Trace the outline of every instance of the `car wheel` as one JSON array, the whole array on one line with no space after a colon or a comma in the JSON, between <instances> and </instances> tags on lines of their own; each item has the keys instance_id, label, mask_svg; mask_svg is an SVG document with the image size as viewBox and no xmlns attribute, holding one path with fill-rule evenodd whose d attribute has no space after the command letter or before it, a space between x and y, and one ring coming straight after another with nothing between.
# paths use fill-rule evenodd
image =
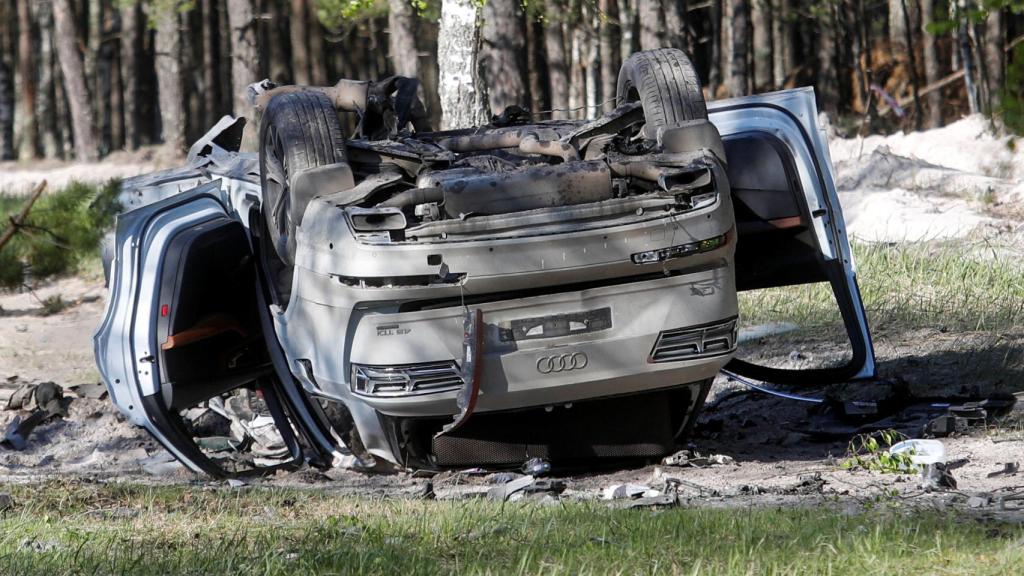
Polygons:
<instances>
[{"instance_id":1,"label":"car wheel","mask_svg":"<svg viewBox=\"0 0 1024 576\"><path fill-rule=\"evenodd\" d=\"M304 170L347 161L345 139L337 113L330 98L320 92L306 91L281 94L273 98L267 106L261 121L259 157L264 208L263 212L271 245L284 265L289 268L295 263L295 222L299 221L307 202L297 202L292 193L295 177Z\"/></svg>"},{"instance_id":2,"label":"car wheel","mask_svg":"<svg viewBox=\"0 0 1024 576\"><path fill-rule=\"evenodd\" d=\"M655 130L659 127L675 125L690 120L707 120L707 110L698 75L691 61L683 51L670 47L633 53L621 66L617 82L617 105L639 101L643 108L647 126Z\"/></svg>"}]
</instances>

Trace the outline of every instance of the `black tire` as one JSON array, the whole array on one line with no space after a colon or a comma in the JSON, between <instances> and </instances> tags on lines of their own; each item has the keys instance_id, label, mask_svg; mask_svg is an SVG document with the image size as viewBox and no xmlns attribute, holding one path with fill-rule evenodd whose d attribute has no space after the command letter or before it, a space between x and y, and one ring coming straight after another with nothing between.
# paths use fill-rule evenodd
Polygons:
<instances>
[{"instance_id":1,"label":"black tire","mask_svg":"<svg viewBox=\"0 0 1024 576\"><path fill-rule=\"evenodd\" d=\"M630 102L641 101L647 125L651 129L674 125L691 120L707 120L707 110L698 75L691 61L683 51L670 47L633 53L621 66L617 82L617 104L622 105Z\"/></svg>"},{"instance_id":2,"label":"black tire","mask_svg":"<svg viewBox=\"0 0 1024 576\"><path fill-rule=\"evenodd\" d=\"M310 199L293 199L292 184L296 175L308 169L347 161L345 140L338 115L330 98L320 92L307 91L281 94L272 98L261 119L259 156L263 202L263 212L269 234L269 240L277 255L287 268L294 264L295 249L295 225Z\"/></svg>"}]
</instances>

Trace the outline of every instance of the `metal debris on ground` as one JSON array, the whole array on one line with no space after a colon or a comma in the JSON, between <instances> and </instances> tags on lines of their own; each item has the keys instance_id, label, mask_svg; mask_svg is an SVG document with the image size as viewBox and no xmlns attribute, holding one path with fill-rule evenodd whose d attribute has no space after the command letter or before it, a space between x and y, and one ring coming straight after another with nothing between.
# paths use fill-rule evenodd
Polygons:
<instances>
[{"instance_id":1,"label":"metal debris on ground","mask_svg":"<svg viewBox=\"0 0 1024 576\"><path fill-rule=\"evenodd\" d=\"M168 476L179 472L185 470L184 465L175 459L174 454L164 451L160 451L155 454L143 459L138 460L138 463L145 473L155 476Z\"/></svg>"},{"instance_id":2,"label":"metal debris on ground","mask_svg":"<svg viewBox=\"0 0 1024 576\"><path fill-rule=\"evenodd\" d=\"M268 468L282 464L291 460L291 454L266 404L258 394L245 388L241 388L224 397L215 397L181 412L182 419L197 445L212 459L228 470L240 471L254 467Z\"/></svg>"},{"instance_id":3,"label":"metal debris on ground","mask_svg":"<svg viewBox=\"0 0 1024 576\"><path fill-rule=\"evenodd\" d=\"M673 507L679 505L679 499L677 494L660 494L658 495L629 500L617 501L610 504L613 508L630 509L653 507Z\"/></svg>"},{"instance_id":4,"label":"metal debris on ground","mask_svg":"<svg viewBox=\"0 0 1024 576\"><path fill-rule=\"evenodd\" d=\"M722 454L712 454L705 456L694 450L689 449L685 449L666 457L662 461L662 465L677 467L689 467L704 468L712 466L729 465L734 464L735 460L730 456Z\"/></svg>"},{"instance_id":5,"label":"metal debris on ground","mask_svg":"<svg viewBox=\"0 0 1024 576\"><path fill-rule=\"evenodd\" d=\"M539 476L549 473L551 469L550 463L542 458L531 458L525 462L522 468L522 472L528 475Z\"/></svg>"},{"instance_id":6,"label":"metal debris on ground","mask_svg":"<svg viewBox=\"0 0 1024 576\"><path fill-rule=\"evenodd\" d=\"M992 478L1005 475L1015 475L1019 470L1019 462L1008 462L1003 464L1003 468L999 470L987 474L987 478Z\"/></svg>"},{"instance_id":7,"label":"metal debris on ground","mask_svg":"<svg viewBox=\"0 0 1024 576\"><path fill-rule=\"evenodd\" d=\"M4 493L0 493L0 514L5 513L10 510L14 508L14 503L13 499L10 494Z\"/></svg>"},{"instance_id":8,"label":"metal debris on ground","mask_svg":"<svg viewBox=\"0 0 1024 576\"><path fill-rule=\"evenodd\" d=\"M627 483L623 484L617 484L606 487L602 492L602 499L609 500L630 499L644 497L649 497L659 495L659 491L653 489L649 486L638 484Z\"/></svg>"},{"instance_id":9,"label":"metal debris on ground","mask_svg":"<svg viewBox=\"0 0 1024 576\"><path fill-rule=\"evenodd\" d=\"M52 382L25 383L13 391L7 400L6 409L21 411L8 424L0 444L4 448L17 451L24 450L28 445L29 436L36 427L55 418L63 418L67 416L67 408L70 401L64 398L62 387ZM18 378L8 378L8 383L16 383Z\"/></svg>"},{"instance_id":10,"label":"metal debris on ground","mask_svg":"<svg viewBox=\"0 0 1024 576\"><path fill-rule=\"evenodd\" d=\"M534 477L527 475L493 487L487 491L487 496L489 500L506 501L514 494L525 489L534 482Z\"/></svg>"},{"instance_id":11,"label":"metal debris on ground","mask_svg":"<svg viewBox=\"0 0 1024 576\"><path fill-rule=\"evenodd\" d=\"M95 383L90 383L77 385L69 387L69 389L80 398L84 398L96 400L101 400L108 396L108 392L106 386L101 382L97 382Z\"/></svg>"}]
</instances>

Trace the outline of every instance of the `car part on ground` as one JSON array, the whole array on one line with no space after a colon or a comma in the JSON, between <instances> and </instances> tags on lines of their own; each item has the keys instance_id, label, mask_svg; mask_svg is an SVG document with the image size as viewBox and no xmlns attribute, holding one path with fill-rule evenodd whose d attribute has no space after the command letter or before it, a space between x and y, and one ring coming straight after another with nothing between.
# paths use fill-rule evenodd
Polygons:
<instances>
[{"instance_id":1,"label":"car part on ground","mask_svg":"<svg viewBox=\"0 0 1024 576\"><path fill-rule=\"evenodd\" d=\"M139 207L119 218L108 312L96 336L97 361L115 403L193 469L219 475L236 473L210 460L181 421L180 411L257 389L292 461L435 468L484 464L509 468L538 457L557 466L584 464L596 458L658 458L676 451L692 426L715 374L729 362L737 345L737 290L830 281L855 353L845 366L808 373L732 363L734 372L781 381L829 382L874 375L873 351L812 94L809 88L706 104L685 53L661 49L631 56L620 73L619 107L599 119L531 122L522 111L509 111L489 126L445 132L428 131L413 79L391 78L378 82L343 81L327 88L254 86L251 95L261 118L259 156L231 150L239 124L227 121L197 144L188 167L126 182L126 205ZM353 135L344 136L338 112L356 115Z\"/></svg>"}]
</instances>

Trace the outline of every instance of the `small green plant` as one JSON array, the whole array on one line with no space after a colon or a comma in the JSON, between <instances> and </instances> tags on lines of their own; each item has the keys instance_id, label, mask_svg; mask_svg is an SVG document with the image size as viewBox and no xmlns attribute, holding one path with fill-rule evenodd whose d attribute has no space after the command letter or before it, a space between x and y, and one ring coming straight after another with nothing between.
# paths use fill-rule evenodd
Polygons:
<instances>
[{"instance_id":1,"label":"small green plant","mask_svg":"<svg viewBox=\"0 0 1024 576\"><path fill-rule=\"evenodd\" d=\"M848 470L861 469L886 473L904 474L914 472L916 468L911 459L911 453L890 454L889 449L895 444L907 438L904 434L894 430L882 430L871 434L860 434L851 440L848 447L848 458L840 464L840 468Z\"/></svg>"},{"instance_id":2,"label":"small green plant","mask_svg":"<svg viewBox=\"0 0 1024 576\"><path fill-rule=\"evenodd\" d=\"M42 313L45 317L59 313L68 307L69 303L63 300L62 295L56 294L57 295L52 295L46 298L41 301L42 307Z\"/></svg>"}]
</instances>

